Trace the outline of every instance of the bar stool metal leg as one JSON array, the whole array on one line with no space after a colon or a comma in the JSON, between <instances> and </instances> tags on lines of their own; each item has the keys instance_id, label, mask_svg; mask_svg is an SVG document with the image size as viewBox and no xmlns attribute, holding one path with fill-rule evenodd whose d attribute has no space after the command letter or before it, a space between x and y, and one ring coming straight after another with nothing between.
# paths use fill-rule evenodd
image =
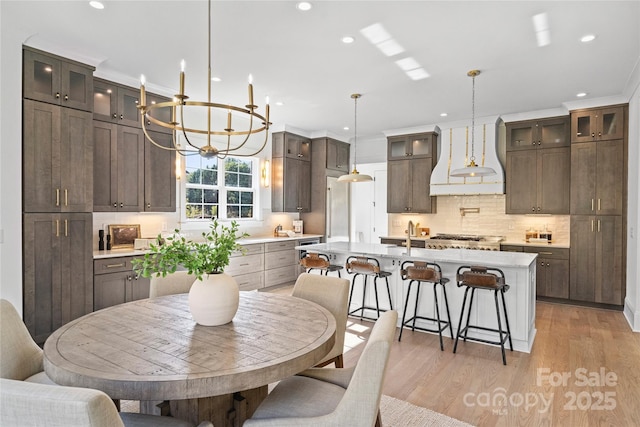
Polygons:
<instances>
[{"instance_id":1,"label":"bar stool metal leg","mask_svg":"<svg viewBox=\"0 0 640 427\"><path fill-rule=\"evenodd\" d=\"M398 341L401 341L402 335L404 328L404 327L408 305L411 289L413 282L414 281L410 281L408 287L405 301L405 305L403 313L402 322L401 324L399 337ZM415 325L415 319L414 321L414 327Z\"/></svg>"}]
</instances>

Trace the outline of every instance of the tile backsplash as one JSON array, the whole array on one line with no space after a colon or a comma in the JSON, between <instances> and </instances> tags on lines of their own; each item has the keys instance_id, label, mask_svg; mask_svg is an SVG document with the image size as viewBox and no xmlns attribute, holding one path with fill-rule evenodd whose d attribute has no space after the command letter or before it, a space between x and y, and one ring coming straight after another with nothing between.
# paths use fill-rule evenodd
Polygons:
<instances>
[{"instance_id":1,"label":"tile backsplash","mask_svg":"<svg viewBox=\"0 0 640 427\"><path fill-rule=\"evenodd\" d=\"M389 214L388 232L389 236L400 236L404 235L409 220L420 224L419 227L428 227L431 234L446 233L488 235L496 235L505 236L507 241L513 243L525 242L525 231L531 228L540 231L547 227L553 234L554 242L565 244L569 244L570 215L505 215L505 194L494 195L437 196L437 214ZM461 208L469 209L465 214L461 215Z\"/></svg>"}]
</instances>

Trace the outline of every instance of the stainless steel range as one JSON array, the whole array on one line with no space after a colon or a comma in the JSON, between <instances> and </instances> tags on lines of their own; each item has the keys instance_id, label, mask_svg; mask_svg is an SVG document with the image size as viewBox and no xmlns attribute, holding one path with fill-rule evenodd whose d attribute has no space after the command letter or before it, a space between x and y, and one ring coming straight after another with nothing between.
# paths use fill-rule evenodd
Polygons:
<instances>
[{"instance_id":1,"label":"stainless steel range","mask_svg":"<svg viewBox=\"0 0 640 427\"><path fill-rule=\"evenodd\" d=\"M504 240L504 236L483 236L469 235L447 234L436 234L426 241L426 248L437 249L457 248L481 250L489 250L496 251L500 250L500 242Z\"/></svg>"}]
</instances>

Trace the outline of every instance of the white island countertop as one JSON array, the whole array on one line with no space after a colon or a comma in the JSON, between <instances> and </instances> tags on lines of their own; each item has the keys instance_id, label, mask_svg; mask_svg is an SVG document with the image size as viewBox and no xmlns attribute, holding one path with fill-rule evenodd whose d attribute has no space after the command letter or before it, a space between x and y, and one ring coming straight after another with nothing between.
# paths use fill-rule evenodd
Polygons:
<instances>
[{"instance_id":1,"label":"white island countertop","mask_svg":"<svg viewBox=\"0 0 640 427\"><path fill-rule=\"evenodd\" d=\"M464 264L480 264L495 267L528 267L538 256L534 253L491 251L460 249L435 249L411 248L408 252L406 248L393 245L370 243L344 242L322 243L296 248L309 251L338 253L356 255L367 255L406 260L414 259L435 262L450 262Z\"/></svg>"}]
</instances>

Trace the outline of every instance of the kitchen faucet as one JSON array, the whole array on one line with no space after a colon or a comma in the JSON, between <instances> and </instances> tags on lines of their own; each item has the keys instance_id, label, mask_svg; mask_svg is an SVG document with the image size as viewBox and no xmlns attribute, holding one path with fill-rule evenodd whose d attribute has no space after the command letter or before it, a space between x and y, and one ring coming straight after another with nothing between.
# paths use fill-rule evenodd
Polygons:
<instances>
[{"instance_id":1,"label":"kitchen faucet","mask_svg":"<svg viewBox=\"0 0 640 427\"><path fill-rule=\"evenodd\" d=\"M411 248L411 237L414 233L414 225L412 221L410 220L409 220L407 228L407 234L406 245L407 250L410 250Z\"/></svg>"}]
</instances>

